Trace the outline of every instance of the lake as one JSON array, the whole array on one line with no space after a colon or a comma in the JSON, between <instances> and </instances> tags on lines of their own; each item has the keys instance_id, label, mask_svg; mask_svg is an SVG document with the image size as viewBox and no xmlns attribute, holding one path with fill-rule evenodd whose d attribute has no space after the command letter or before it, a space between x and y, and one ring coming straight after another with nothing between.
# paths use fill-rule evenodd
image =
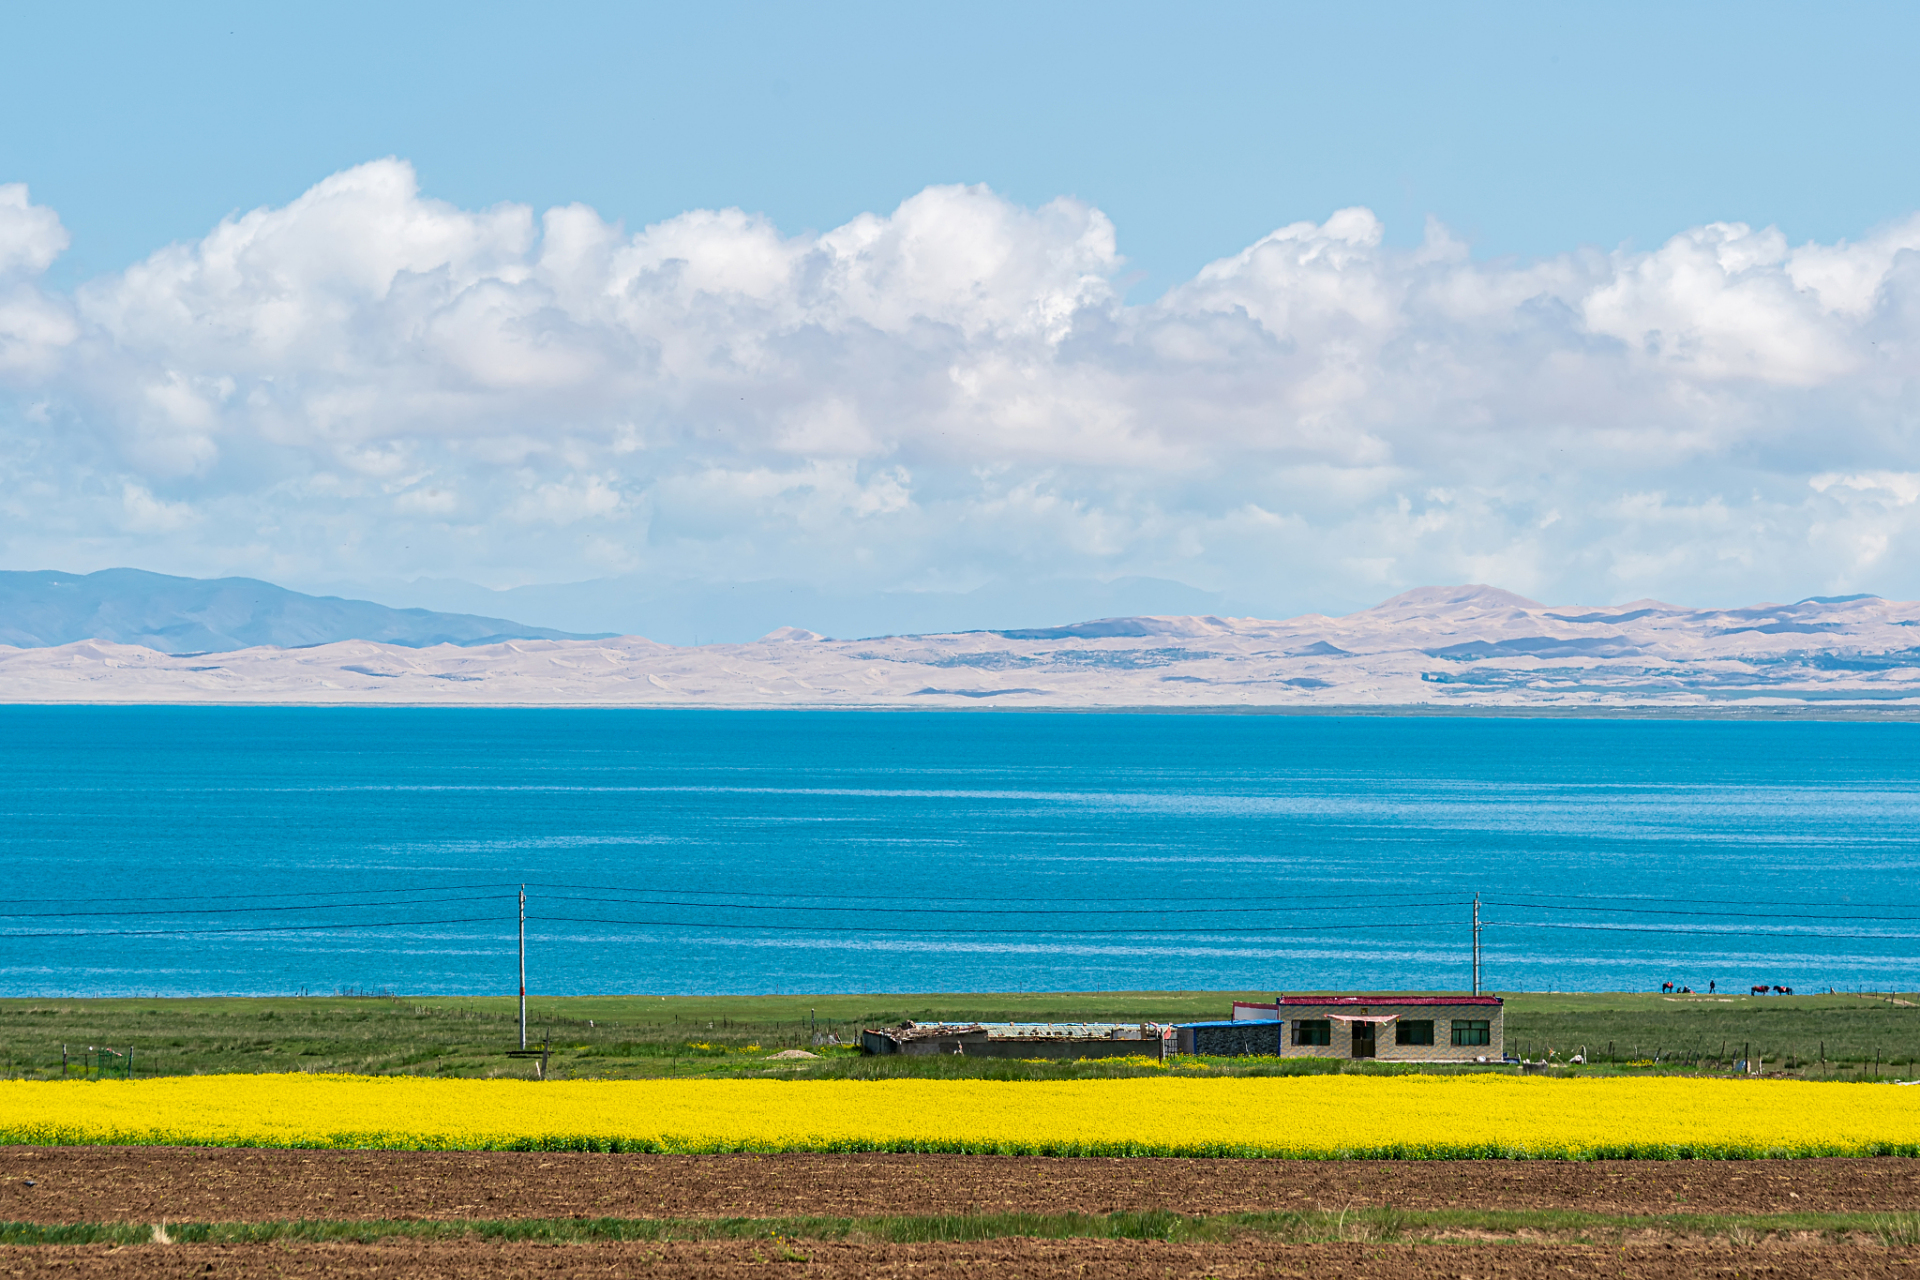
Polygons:
<instances>
[{"instance_id":1,"label":"lake","mask_svg":"<svg viewBox=\"0 0 1920 1280\"><path fill-rule=\"evenodd\" d=\"M1892 723L953 712L0 707L0 849L10 893L0 920L0 994L278 994L378 988L418 994L508 993L515 989L517 887L527 885L529 988L545 994L1148 989L1464 988L1469 982L1470 900L1483 896L1483 985L1490 990L1643 990L1663 983L1912 989L1920 985L1920 726Z\"/></svg>"}]
</instances>

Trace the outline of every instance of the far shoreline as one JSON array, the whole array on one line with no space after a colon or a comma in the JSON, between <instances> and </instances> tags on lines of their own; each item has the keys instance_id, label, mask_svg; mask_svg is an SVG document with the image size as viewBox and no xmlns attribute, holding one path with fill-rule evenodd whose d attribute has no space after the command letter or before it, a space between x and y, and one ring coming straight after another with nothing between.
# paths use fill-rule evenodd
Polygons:
<instances>
[{"instance_id":1,"label":"far shoreline","mask_svg":"<svg viewBox=\"0 0 1920 1280\"><path fill-rule=\"evenodd\" d=\"M1366 718L1506 719L1882 723L1920 723L1920 703L1898 705L1801 703L1756 705L1541 705L1335 704L1308 706L1216 704L1168 706L1160 705L859 704L843 703L780 704L523 702L283 701L205 701L61 700L0 702L0 710L71 708L149 710L170 709L528 711L789 713L794 712L1115 715Z\"/></svg>"}]
</instances>

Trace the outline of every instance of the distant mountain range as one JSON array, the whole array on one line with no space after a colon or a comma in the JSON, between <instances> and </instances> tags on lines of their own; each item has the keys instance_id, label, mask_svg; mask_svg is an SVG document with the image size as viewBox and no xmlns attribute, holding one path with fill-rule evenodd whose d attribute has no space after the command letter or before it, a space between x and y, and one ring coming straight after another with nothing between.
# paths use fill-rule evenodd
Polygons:
<instances>
[{"instance_id":1,"label":"distant mountain range","mask_svg":"<svg viewBox=\"0 0 1920 1280\"><path fill-rule=\"evenodd\" d=\"M1109 618L1063 626L840 640L785 626L752 643L673 648L644 638L470 640L459 650L363 640L187 658L100 639L0 653L0 702L151 702L718 707L1161 707L1166 708L1867 706L1920 713L1920 605L1857 595L1733 609L1691 609L1648 599L1611 607L1550 607L1493 587L1420 588L1344 618L1310 615L1282 621L1200 615Z\"/></svg>"},{"instance_id":2,"label":"distant mountain range","mask_svg":"<svg viewBox=\"0 0 1920 1280\"><path fill-rule=\"evenodd\" d=\"M632 634L673 645L747 643L787 624L838 637L940 633L1028 626L1041 622L1122 616L1259 614L1267 606L1169 580L1134 576L1105 580L1057 577L991 582L965 590L871 590L777 579L753 581L679 581L635 575L492 590L461 581L425 579L329 584L324 593L443 611L524 618L577 632Z\"/></svg>"},{"instance_id":3,"label":"distant mountain range","mask_svg":"<svg viewBox=\"0 0 1920 1280\"><path fill-rule=\"evenodd\" d=\"M168 654L198 654L264 646L292 649L356 639L412 648L443 644L468 646L492 644L511 639L591 639L602 637L529 626L500 618L389 607L365 601L309 596L247 577L206 580L170 576L131 569L111 569L84 575L45 571L0 571L0 645L40 649L91 640L138 646Z\"/></svg>"}]
</instances>

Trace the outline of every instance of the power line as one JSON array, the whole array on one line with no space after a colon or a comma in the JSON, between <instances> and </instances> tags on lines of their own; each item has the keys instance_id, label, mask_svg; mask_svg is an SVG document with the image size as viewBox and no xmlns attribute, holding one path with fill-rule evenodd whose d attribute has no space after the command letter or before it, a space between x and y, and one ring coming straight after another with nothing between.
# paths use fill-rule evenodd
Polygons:
<instances>
[{"instance_id":1,"label":"power line","mask_svg":"<svg viewBox=\"0 0 1920 1280\"><path fill-rule=\"evenodd\" d=\"M1812 907L1826 907L1845 908L1856 906L1893 910L1920 910L1920 904L1882 903L1868 903L1766 900L1728 900L1661 897L1653 895L1619 894L1554 894L1527 890L1524 896L1567 901L1599 901L1604 902L1643 901L1697 905Z\"/></svg>"},{"instance_id":2,"label":"power line","mask_svg":"<svg viewBox=\"0 0 1920 1280\"><path fill-rule=\"evenodd\" d=\"M248 934L438 926L448 924L483 923L501 923L497 917L471 917L457 919L422 921L399 921L289 926L256 926L214 929L175 929L25 932L0 932L0 941L15 939L115 937Z\"/></svg>"},{"instance_id":3,"label":"power line","mask_svg":"<svg viewBox=\"0 0 1920 1280\"><path fill-rule=\"evenodd\" d=\"M1169 915L1232 914L1323 911L1323 905L1281 907L1261 906L1239 907L1165 908L1146 907L1092 911L1060 911L1046 907L1011 909L965 908L963 913L970 916L1020 916L1043 915L1052 917L1095 916L1103 918L1129 914ZM619 905L663 905L725 911L763 911L859 913L872 913L881 909L868 906L779 905L665 900L615 902ZM952 915L961 913L949 907L889 907L884 910L887 915L916 914ZM1456 904L1423 901L1383 905L1380 909L1386 910L1468 904L1463 900ZM610 900L560 894L542 896L541 901L606 902Z\"/></svg>"},{"instance_id":4,"label":"power line","mask_svg":"<svg viewBox=\"0 0 1920 1280\"><path fill-rule=\"evenodd\" d=\"M496 895L417 899L412 902L336 902L300 905L214 908L178 908L158 910L68 912L0 912L0 919L95 918L105 917L168 916L357 909L371 909L433 905L444 903L492 900Z\"/></svg>"},{"instance_id":5,"label":"power line","mask_svg":"<svg viewBox=\"0 0 1920 1280\"><path fill-rule=\"evenodd\" d=\"M330 889L259 894L128 895L91 898L62 898L16 899L11 901L32 904L75 904L105 902L217 901L241 901L297 897L336 896L355 891ZM410 893L449 892L469 889L510 888L514 882L482 882L484 883L370 889L359 892L393 895Z\"/></svg>"},{"instance_id":6,"label":"power line","mask_svg":"<svg viewBox=\"0 0 1920 1280\"><path fill-rule=\"evenodd\" d=\"M1844 921L1855 920L1882 920L1920 923L1920 917L1908 916L1841 915L1821 915L1774 912L1752 913L1670 910L1644 908L1559 906L1533 902L1499 902L1489 899L1487 905L1492 905L1562 912L1605 912L1615 914L1655 915L1737 919L1799 919Z\"/></svg>"},{"instance_id":7,"label":"power line","mask_svg":"<svg viewBox=\"0 0 1920 1280\"><path fill-rule=\"evenodd\" d=\"M724 896L816 900L907 902L993 902L1026 901L1100 903L1105 902L1195 902L1216 901L1225 893L1190 896L1157 895L1134 897L1064 897L1052 895L1029 897L1011 894L963 896L918 893L877 895L836 893L781 893L728 890L708 890L671 887L644 888L529 882L529 887L632 894L670 893L692 896ZM1318 901L1376 900L1393 897L1430 897L1456 895L1464 891L1453 889L1438 889L1429 891L1405 891L1400 893L1336 894L1314 894Z\"/></svg>"},{"instance_id":8,"label":"power line","mask_svg":"<svg viewBox=\"0 0 1920 1280\"><path fill-rule=\"evenodd\" d=\"M530 882L530 887L633 895L674 894L690 898L709 897L776 899L788 901L1006 903L1024 901L1094 904L1216 902L1225 894L1124 896L988 895L949 895L918 893L870 894L712 890L684 886L640 887ZM1699 906L1767 907L1822 907L1920 911L1920 904L1889 903L1867 904L1762 900L1680 899L1641 895L1559 894L1528 892L1527 901L1511 900L1502 904L1543 910L1580 911L1532 899L1603 904L1641 902L1668 903L1675 907L1596 906L1584 909L1632 914L1658 914L1742 917L1740 912L1702 912L1677 908ZM84 898L40 898L12 900L25 905L80 905L97 903L222 902L258 902L315 897L340 898L356 891L329 889L252 894L134 895ZM1390 899L1445 898L1465 891L1447 888L1386 893L1339 894L1313 893L1315 902L1384 902ZM449 893L471 889L513 889L512 881L376 888L363 892L389 898L399 895ZM113 910L94 912L0 912L0 918L50 918L60 915L147 915L168 913L137 910ZM1749 918L1914 919L1920 918L1855 914L1785 916L1766 911ZM210 914L227 910L306 910L307 906L289 905L283 908L269 907L195 910L190 914ZM673 902L664 905L723 905ZM1257 908L1219 908L1223 910L1253 910ZM1275 907L1258 910L1303 910ZM342 901L344 907L363 905ZM401 904L374 902L370 906Z\"/></svg>"},{"instance_id":9,"label":"power line","mask_svg":"<svg viewBox=\"0 0 1920 1280\"><path fill-rule=\"evenodd\" d=\"M671 894L692 897L772 898L792 901L911 902L1004 902L1035 901L1070 903L1147 903L1218 902L1225 893L1193 896L1086 897L999 895L788 893L693 889L682 887L636 888L624 886L582 885L530 881L530 887L634 895ZM1595 902L1642 901L1757 907L1849 906L1853 904L1773 902L1761 900L1697 900L1628 895L1560 895L1529 892L1526 897ZM1388 899L1445 898L1465 893L1457 888L1362 894L1309 893L1315 902L1382 902ZM1739 912L1666 911L1622 906L1585 908L1589 910L1639 914L1705 915L1743 918ZM1821 916L1786 916L1768 911L1747 918L1875 919L1920 921L1920 917L1855 915ZM1583 908L1554 906L1532 901L1509 901L1498 905L1569 911ZM1234 911L1294 911L1319 909L1308 907L1217 908ZM1860 904L1893 910L1920 910L1920 904ZM661 901L661 905L715 906L722 905L695 902ZM740 904L738 909L753 909L749 904ZM1426 905L1454 905L1443 901ZM1006 914L1028 914L1017 910Z\"/></svg>"},{"instance_id":10,"label":"power line","mask_svg":"<svg viewBox=\"0 0 1920 1280\"><path fill-rule=\"evenodd\" d=\"M1800 932L1667 928L1651 925L1613 925L1594 923L1531 922L1502 921L1486 923L1490 927L1597 931L1705 938L1741 938L1750 937L1792 940L1920 940L1920 934Z\"/></svg>"},{"instance_id":11,"label":"power line","mask_svg":"<svg viewBox=\"0 0 1920 1280\"><path fill-rule=\"evenodd\" d=\"M880 933L899 934L954 935L1011 938L1026 936L1193 936L1215 934L1261 935L1288 932L1332 932L1338 927L1324 924L1308 926L1276 926L1269 928L1196 928L1159 930L1143 928L1109 929L948 929L917 927L861 926L858 931L861 935ZM550 917L529 915L528 920L546 923L589 923L635 926L730 930L752 929L769 931L822 932L818 925L789 925L726 923L615 919L584 917ZM1431 929L1459 925L1460 921L1408 922L1368 924L1370 929Z\"/></svg>"},{"instance_id":12,"label":"power line","mask_svg":"<svg viewBox=\"0 0 1920 1280\"><path fill-rule=\"evenodd\" d=\"M800 905L849 900L868 903L1004 903L1024 900L1006 896L851 895L818 893L784 894L718 890L654 890L612 886L546 885L628 895L680 892L714 901L647 898L627 901L561 894L546 900L641 906L671 906L717 912L861 913L870 916L955 915L954 908L922 905L893 907ZM958 912L968 917L1048 917L1049 922L1071 917L1238 915L1272 915L1319 910L1323 902L1366 900L1388 910L1455 905L1429 900L1450 891L1436 890L1390 894L1315 895L1315 906L1223 906L1213 897L1118 897L1049 899L1069 903L1165 903L1208 901L1215 905L1189 908L1163 905L1102 911L1063 911L1042 907L965 907ZM1097 929L1019 925L986 929L901 926L862 922L860 932L870 934L956 936L1196 936L1326 932L1335 927L1328 924L1157 928L1143 926ZM1783 940L1920 941L1920 934L1667 927L1649 923L1564 922L1507 920L1485 923L1496 928L1576 930L1702 938L1763 938ZM206 928L192 927L110 930L0 932L0 939L254 935L499 923L491 916L450 919ZM120 911L0 912L0 919L136 917L394 908L491 900L493 894L423 899ZM1723 912L1605 905L1569 906L1530 900L1488 902L1509 909L1720 919L1920 922L1920 917ZM691 929L820 932L819 924L777 924L593 917L533 916L542 923ZM226 896L215 902L341 896L338 890ZM1462 921L1368 922L1374 930L1448 929ZM1673 899L1536 894L1564 902L1677 901ZM436 892L432 886L370 891L385 896ZM788 903L727 901L723 898L782 898ZM1711 905L1758 906L1750 901L1702 900ZM144 898L148 902L206 899L180 896ZM446 889L502 887L485 883L442 887ZM122 901L96 898L68 900L77 903Z\"/></svg>"},{"instance_id":13,"label":"power line","mask_svg":"<svg viewBox=\"0 0 1920 1280\"><path fill-rule=\"evenodd\" d=\"M963 896L920 893L868 894L711 890L681 886L643 888L530 882L529 887L637 895L667 893L692 897L764 898L802 901L935 902L988 902L1149 903L1208 902L1219 901L1229 889L1217 894L1073 897L1008 894ZM448 893L472 889L512 890L517 881L371 888L363 891L335 889L254 894L129 895L83 898L23 898L10 900L23 905L81 905L98 903L243 902L322 897L341 897L360 892L390 897L405 894ZM1315 900L1352 902L1453 896L1463 892L1454 888L1391 893L1315 894ZM66 914L133 915L166 913L135 910L114 910L97 912L0 913L0 918ZM295 910L307 908L291 905L284 908L262 907L257 910ZM208 914L212 911L196 911L191 914Z\"/></svg>"}]
</instances>

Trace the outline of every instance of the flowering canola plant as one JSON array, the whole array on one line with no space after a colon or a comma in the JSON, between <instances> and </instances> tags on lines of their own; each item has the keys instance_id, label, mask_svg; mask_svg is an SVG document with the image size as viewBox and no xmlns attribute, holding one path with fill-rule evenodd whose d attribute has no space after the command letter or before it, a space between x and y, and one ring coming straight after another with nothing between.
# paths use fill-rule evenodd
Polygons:
<instances>
[{"instance_id":1,"label":"flowering canola plant","mask_svg":"<svg viewBox=\"0 0 1920 1280\"><path fill-rule=\"evenodd\" d=\"M1920 1154L1920 1091L1864 1084L1696 1079L1541 1079L1491 1075L1202 1079L1161 1078L1049 1082L939 1081L518 1081L288 1074L178 1077L122 1082L0 1082L0 1144L131 1144L424 1149L575 1149L641 1151L955 1151L1049 1154L1438 1158L1727 1157Z\"/></svg>"}]
</instances>

